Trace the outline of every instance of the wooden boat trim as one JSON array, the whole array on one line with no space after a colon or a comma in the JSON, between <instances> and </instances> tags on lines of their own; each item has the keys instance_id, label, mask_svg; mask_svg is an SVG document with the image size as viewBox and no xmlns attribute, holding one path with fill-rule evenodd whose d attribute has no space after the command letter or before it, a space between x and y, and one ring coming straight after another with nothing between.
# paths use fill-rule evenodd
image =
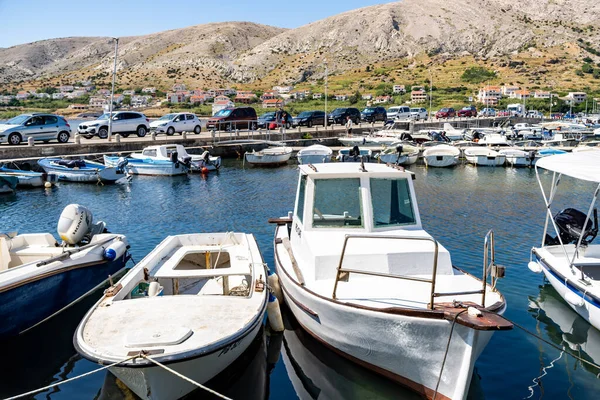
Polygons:
<instances>
[{"instance_id":1,"label":"wooden boat trim","mask_svg":"<svg viewBox=\"0 0 600 400\"><path fill-rule=\"evenodd\" d=\"M436 399L445 400L451 400L450 398L440 393L435 394L435 391L423 385L413 381L407 378L391 372L387 370L364 361L349 354L345 353L324 341L312 332L298 320L298 324L316 340L321 344L332 351L341 356L363 367L402 385L412 390L427 399L431 399L435 396Z\"/></svg>"},{"instance_id":2,"label":"wooden boat trim","mask_svg":"<svg viewBox=\"0 0 600 400\"><path fill-rule=\"evenodd\" d=\"M420 309L422 310L401 307L377 308L344 302L323 296L315 292L300 284L287 272L285 268L281 268L288 278L298 287L304 290L313 296L325 301L344 306L376 312L392 314L420 318L454 320L456 314L465 308L454 307L452 304L446 305L444 304L436 306L435 310ZM512 329L513 325L509 323L503 318L493 312L503 307L506 303L502 297L502 301L496 303L491 307L486 309L474 304L471 305L483 312L485 317L470 317L463 314L456 319L457 323L476 330L507 330ZM276 261L279 265L282 265L278 249L278 243L274 242L274 249ZM277 225L278 231L281 225Z\"/></svg>"}]
</instances>

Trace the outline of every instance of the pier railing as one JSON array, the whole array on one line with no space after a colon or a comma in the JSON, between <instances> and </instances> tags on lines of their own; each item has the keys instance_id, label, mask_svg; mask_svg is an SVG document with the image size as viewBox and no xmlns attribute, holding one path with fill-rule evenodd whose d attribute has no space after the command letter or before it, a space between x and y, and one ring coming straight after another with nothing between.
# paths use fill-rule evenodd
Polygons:
<instances>
[{"instance_id":1,"label":"pier railing","mask_svg":"<svg viewBox=\"0 0 600 400\"><path fill-rule=\"evenodd\" d=\"M433 310L435 298L462 295L482 294L481 307L485 307L485 298L487 283L487 275L492 274L491 281L492 290L495 290L496 281L498 277L495 264L494 243L493 231L489 231L484 240L484 265L482 283L482 289L478 290L454 292L436 292L436 284L439 254L439 244L435 239L428 237L418 237L387 235L346 235L344 241L335 279L332 298L336 299L338 284L340 280L347 280L352 273L380 277L406 280L427 283L431 285L428 308ZM425 278L414 276L394 274L380 272L343 268L344 259L348 246L348 242L354 239L395 240L430 242L433 246L433 252L432 271L431 278Z\"/></svg>"}]
</instances>

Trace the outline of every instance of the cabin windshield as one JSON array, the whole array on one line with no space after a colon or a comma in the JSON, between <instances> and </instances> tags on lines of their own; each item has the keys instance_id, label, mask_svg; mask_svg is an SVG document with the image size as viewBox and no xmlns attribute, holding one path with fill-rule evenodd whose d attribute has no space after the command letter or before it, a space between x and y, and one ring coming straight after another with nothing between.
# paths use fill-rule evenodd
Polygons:
<instances>
[{"instance_id":1,"label":"cabin windshield","mask_svg":"<svg viewBox=\"0 0 600 400\"><path fill-rule=\"evenodd\" d=\"M409 184L406 178L398 179L391 179L371 178L370 185L373 207L373 224L375 228L416 224L416 220L411 198Z\"/></svg>"},{"instance_id":2,"label":"cabin windshield","mask_svg":"<svg viewBox=\"0 0 600 400\"><path fill-rule=\"evenodd\" d=\"M313 227L318 228L341 228L354 227L359 228L363 226L363 220L361 204L360 185L360 178L344 178L342 179L316 179L314 187Z\"/></svg>"}]
</instances>

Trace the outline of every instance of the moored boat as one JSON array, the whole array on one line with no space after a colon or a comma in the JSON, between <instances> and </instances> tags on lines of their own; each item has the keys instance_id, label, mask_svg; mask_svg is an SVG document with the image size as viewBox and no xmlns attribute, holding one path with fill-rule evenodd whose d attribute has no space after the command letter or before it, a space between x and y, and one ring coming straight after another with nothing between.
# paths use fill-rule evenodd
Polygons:
<instances>
[{"instance_id":1,"label":"moored boat","mask_svg":"<svg viewBox=\"0 0 600 400\"><path fill-rule=\"evenodd\" d=\"M246 152L244 155L245 162L251 165L262 166L277 166L286 164L291 157L293 150L291 147L283 146L278 146L274 147L270 147L259 151Z\"/></svg>"},{"instance_id":2,"label":"moored boat","mask_svg":"<svg viewBox=\"0 0 600 400\"><path fill-rule=\"evenodd\" d=\"M482 147L471 147L464 149L464 155L468 163L479 166L503 166L506 160L506 156L488 148Z\"/></svg>"},{"instance_id":3,"label":"moored boat","mask_svg":"<svg viewBox=\"0 0 600 400\"><path fill-rule=\"evenodd\" d=\"M395 166L367 163L359 167L351 164L334 163L321 165L317 170L301 165L295 209L292 217L271 220L277 224L274 245L275 259L279 278L286 303L302 327L321 342L347 358L403 384L429 398L465 399L475 363L495 330L511 329L513 325L499 316L506 310L506 302L496 287L497 278L503 276L502 269L494 265L493 234L489 232L485 242L483 279L479 279L453 266L449 252L422 228L411 173Z\"/></svg>"},{"instance_id":4,"label":"moored boat","mask_svg":"<svg viewBox=\"0 0 600 400\"><path fill-rule=\"evenodd\" d=\"M176 144L170 145L162 145L150 146L143 149L141 153L132 153L129 157L125 158L116 156L110 156L104 155L104 163L108 166L116 166L124 160L127 160L127 170L132 174L139 175L162 176L169 176L184 175L188 173L192 167L192 157L186 152L184 147Z\"/></svg>"},{"instance_id":5,"label":"moored boat","mask_svg":"<svg viewBox=\"0 0 600 400\"><path fill-rule=\"evenodd\" d=\"M18 184L18 180L16 177L8 175L4 175L0 174L0 194L8 194L13 193L16 188Z\"/></svg>"},{"instance_id":6,"label":"moored boat","mask_svg":"<svg viewBox=\"0 0 600 400\"><path fill-rule=\"evenodd\" d=\"M520 167L533 166L540 157L536 153L535 151L527 151L516 149L502 149L498 151L498 153L505 156L507 164L514 167Z\"/></svg>"},{"instance_id":7,"label":"moored boat","mask_svg":"<svg viewBox=\"0 0 600 400\"><path fill-rule=\"evenodd\" d=\"M109 370L141 398L167 400L180 398L197 387L142 357L129 359L131 355L144 353L150 358L200 383L205 383L232 363L251 343L260 329L267 304L266 269L255 239L249 234L228 232L169 236L132 269L86 314L75 333L74 342L77 351L85 358L103 364L130 359L110 368Z\"/></svg>"},{"instance_id":8,"label":"moored boat","mask_svg":"<svg viewBox=\"0 0 600 400\"><path fill-rule=\"evenodd\" d=\"M341 149L338 151L338 155L336 157L337 161L344 162L369 162L372 157L372 150L367 148L365 149L361 149L357 146L352 147L354 148Z\"/></svg>"},{"instance_id":9,"label":"moored boat","mask_svg":"<svg viewBox=\"0 0 600 400\"><path fill-rule=\"evenodd\" d=\"M417 162L419 154L419 150L416 146L403 142L395 142L385 149L380 152L376 157L379 161L386 163L390 163L398 165L411 165Z\"/></svg>"},{"instance_id":10,"label":"moored boat","mask_svg":"<svg viewBox=\"0 0 600 400\"><path fill-rule=\"evenodd\" d=\"M315 144L300 150L297 154L298 164L313 164L326 163L331 161L332 155L333 152L331 148L321 145Z\"/></svg>"},{"instance_id":11,"label":"moored boat","mask_svg":"<svg viewBox=\"0 0 600 400\"><path fill-rule=\"evenodd\" d=\"M127 174L125 170L125 166L126 162L118 163L110 166L90 160L82 159L74 159L70 160L58 158L43 158L38 161L38 165L43 168L48 175L53 174L57 176L58 180L63 181L76 182L101 183L114 183L121 179L127 179Z\"/></svg>"},{"instance_id":12,"label":"moored boat","mask_svg":"<svg viewBox=\"0 0 600 400\"><path fill-rule=\"evenodd\" d=\"M566 303L592 325L600 330L600 244L592 244L598 233L598 218L595 206L600 190L600 152L591 151L587 152L560 154L540 159L536 164L536 174L546 207L546 219L541 245L532 249L529 269L538 273L542 272ZM591 203L586 213L573 208L566 208L552 216L552 204L560 182L564 176L591 183L595 186ZM549 190L543 188L541 168L553 174ZM549 233L550 224L555 233L556 237Z\"/></svg>"},{"instance_id":13,"label":"moored boat","mask_svg":"<svg viewBox=\"0 0 600 400\"><path fill-rule=\"evenodd\" d=\"M458 159L460 155L460 151L457 147L443 144L438 145L426 148L423 152L423 157L425 164L429 167L450 167L455 165L458 163Z\"/></svg>"},{"instance_id":14,"label":"moored boat","mask_svg":"<svg viewBox=\"0 0 600 400\"><path fill-rule=\"evenodd\" d=\"M17 335L41 323L90 293L105 283L111 275L116 274L124 268L129 256L127 250L129 246L125 236L107 233L103 233L106 225L102 222L92 223L92 213L84 207L72 204L66 207L60 217L58 224L58 232L63 241L63 246L49 233L31 234L0 234L0 317L3 322L0 326L0 339Z\"/></svg>"},{"instance_id":15,"label":"moored boat","mask_svg":"<svg viewBox=\"0 0 600 400\"><path fill-rule=\"evenodd\" d=\"M44 186L45 182L49 182L54 183L57 181L57 176L53 174L49 174L31 171L27 171L12 169L8 168L4 166L0 166L0 174L4 175L13 176L17 178L19 187L40 187Z\"/></svg>"}]
</instances>

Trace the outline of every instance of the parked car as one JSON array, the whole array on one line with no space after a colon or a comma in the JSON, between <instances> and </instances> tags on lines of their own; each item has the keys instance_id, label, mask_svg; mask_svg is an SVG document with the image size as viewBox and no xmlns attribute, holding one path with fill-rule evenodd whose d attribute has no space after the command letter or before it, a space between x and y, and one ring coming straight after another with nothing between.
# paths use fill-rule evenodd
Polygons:
<instances>
[{"instance_id":1,"label":"parked car","mask_svg":"<svg viewBox=\"0 0 600 400\"><path fill-rule=\"evenodd\" d=\"M300 113L297 117L293 118L293 127L302 126L306 126L310 128L315 125L320 125L325 126L325 115L324 111L312 110L314 111L304 111Z\"/></svg>"},{"instance_id":2,"label":"parked car","mask_svg":"<svg viewBox=\"0 0 600 400\"><path fill-rule=\"evenodd\" d=\"M167 114L157 120L150 122L150 130L157 134L164 133L170 136L177 132L177 133L188 132L193 132L196 134L200 134L201 130L201 122L196 115L189 113L170 113L172 114Z\"/></svg>"},{"instance_id":3,"label":"parked car","mask_svg":"<svg viewBox=\"0 0 600 400\"><path fill-rule=\"evenodd\" d=\"M493 117L496 116L496 110L493 108L484 108L479 112L479 116L489 117Z\"/></svg>"},{"instance_id":4,"label":"parked car","mask_svg":"<svg viewBox=\"0 0 600 400\"><path fill-rule=\"evenodd\" d=\"M356 108L336 108L329 114L328 118L328 122L330 125L337 124L345 124L349 115L354 124L359 124L361 117L360 111Z\"/></svg>"},{"instance_id":5,"label":"parked car","mask_svg":"<svg viewBox=\"0 0 600 400\"><path fill-rule=\"evenodd\" d=\"M456 116L456 111L452 108L441 108L435 115L435 117L439 119L442 118L451 118Z\"/></svg>"},{"instance_id":6,"label":"parked car","mask_svg":"<svg viewBox=\"0 0 600 400\"><path fill-rule=\"evenodd\" d=\"M60 143L67 143L71 134L71 127L63 117L52 114L32 113L34 114L22 114L0 124L0 143L8 143L12 145L17 145L32 138L36 141L48 142L51 140L56 140Z\"/></svg>"},{"instance_id":7,"label":"parked car","mask_svg":"<svg viewBox=\"0 0 600 400\"><path fill-rule=\"evenodd\" d=\"M409 119L411 114L410 113L410 107L406 106L398 106L394 107L390 107L387 111L387 115L388 119L394 120L395 119Z\"/></svg>"},{"instance_id":8,"label":"parked car","mask_svg":"<svg viewBox=\"0 0 600 400\"><path fill-rule=\"evenodd\" d=\"M237 107L235 108L228 108L219 111L208 120L207 125L207 129L222 130L247 129L257 129L257 115L255 109L251 107Z\"/></svg>"},{"instance_id":9,"label":"parked car","mask_svg":"<svg viewBox=\"0 0 600 400\"><path fill-rule=\"evenodd\" d=\"M543 113L539 112L541 111L533 110L528 110L526 116L528 118L536 118L540 119L543 118Z\"/></svg>"},{"instance_id":10,"label":"parked car","mask_svg":"<svg viewBox=\"0 0 600 400\"><path fill-rule=\"evenodd\" d=\"M361 113L361 120L366 122L385 121L387 120L387 113L384 107L366 107Z\"/></svg>"},{"instance_id":11,"label":"parked car","mask_svg":"<svg viewBox=\"0 0 600 400\"><path fill-rule=\"evenodd\" d=\"M470 106L463 107L462 109L458 111L457 116L460 117L476 117L477 115L477 111L475 106L470 105Z\"/></svg>"},{"instance_id":12,"label":"parked car","mask_svg":"<svg viewBox=\"0 0 600 400\"><path fill-rule=\"evenodd\" d=\"M291 128L293 120L293 119L292 115L286 112L285 116L283 121L277 121L276 114L275 112L275 115L272 121L267 124L267 129L272 130L278 129L283 126L287 129Z\"/></svg>"},{"instance_id":13,"label":"parked car","mask_svg":"<svg viewBox=\"0 0 600 400\"><path fill-rule=\"evenodd\" d=\"M410 119L417 120L427 120L428 116L428 111L424 108L411 108L410 111Z\"/></svg>"},{"instance_id":14,"label":"parked car","mask_svg":"<svg viewBox=\"0 0 600 400\"><path fill-rule=\"evenodd\" d=\"M276 113L274 112L268 112L259 116L257 120L257 127L259 128L268 129L268 125L272 122L275 121Z\"/></svg>"},{"instance_id":15,"label":"parked car","mask_svg":"<svg viewBox=\"0 0 600 400\"><path fill-rule=\"evenodd\" d=\"M120 111L118 112L113 112L112 117L111 129L113 134L119 133L122 137L127 137L134 132L139 137L144 137L150 129L149 120L144 114L138 112L126 111ZM96 120L79 124L78 129L78 133L84 136L85 138L90 139L96 136L103 139L108 137L109 113L104 113Z\"/></svg>"}]
</instances>

